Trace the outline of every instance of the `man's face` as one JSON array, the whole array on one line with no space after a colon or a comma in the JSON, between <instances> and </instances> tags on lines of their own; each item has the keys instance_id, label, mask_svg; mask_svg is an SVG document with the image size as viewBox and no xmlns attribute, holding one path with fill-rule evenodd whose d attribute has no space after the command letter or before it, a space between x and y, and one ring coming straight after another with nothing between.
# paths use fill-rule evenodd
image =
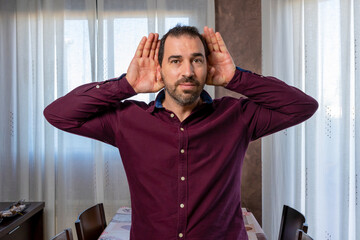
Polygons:
<instances>
[{"instance_id":1,"label":"man's face","mask_svg":"<svg viewBox=\"0 0 360 240\"><path fill-rule=\"evenodd\" d=\"M204 48L201 40L197 37L193 37L186 35L176 37L170 36L166 39L164 47L164 55L161 69L160 70L161 76L165 86L166 93L165 101L170 98L178 104L182 106L190 105L198 100L201 92L205 84L207 75L207 65Z\"/></svg>"}]
</instances>

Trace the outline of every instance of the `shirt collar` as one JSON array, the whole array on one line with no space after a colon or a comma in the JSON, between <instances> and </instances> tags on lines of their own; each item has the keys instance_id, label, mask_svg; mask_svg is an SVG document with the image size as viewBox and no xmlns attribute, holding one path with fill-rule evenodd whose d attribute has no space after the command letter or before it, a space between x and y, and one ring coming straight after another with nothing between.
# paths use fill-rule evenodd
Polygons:
<instances>
[{"instance_id":1,"label":"shirt collar","mask_svg":"<svg viewBox=\"0 0 360 240\"><path fill-rule=\"evenodd\" d=\"M165 91L163 88L158 94L154 102L156 103L152 106L154 107L149 108L149 111L153 112L155 109L156 108L160 109L163 108L162 102L164 101L165 97ZM207 104L211 104L213 101L213 100L209 94L204 90L203 90L200 95L201 100L202 98L203 103Z\"/></svg>"}]
</instances>

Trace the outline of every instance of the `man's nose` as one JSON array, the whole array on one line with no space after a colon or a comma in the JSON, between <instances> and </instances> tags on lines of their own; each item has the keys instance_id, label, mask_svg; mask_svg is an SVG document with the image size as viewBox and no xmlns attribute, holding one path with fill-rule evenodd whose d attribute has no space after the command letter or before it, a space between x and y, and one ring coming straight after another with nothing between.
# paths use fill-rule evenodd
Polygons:
<instances>
[{"instance_id":1,"label":"man's nose","mask_svg":"<svg viewBox=\"0 0 360 240\"><path fill-rule=\"evenodd\" d=\"M183 76L186 77L192 77L194 74L194 68L191 62L186 61L183 65Z\"/></svg>"}]
</instances>

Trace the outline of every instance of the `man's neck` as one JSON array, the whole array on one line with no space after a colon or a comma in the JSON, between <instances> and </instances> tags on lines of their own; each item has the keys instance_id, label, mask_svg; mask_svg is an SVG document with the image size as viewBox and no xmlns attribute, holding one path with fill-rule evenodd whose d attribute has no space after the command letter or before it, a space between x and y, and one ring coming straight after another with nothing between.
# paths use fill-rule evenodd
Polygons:
<instances>
[{"instance_id":1,"label":"man's neck","mask_svg":"<svg viewBox=\"0 0 360 240\"><path fill-rule=\"evenodd\" d=\"M165 97L164 101L163 102L163 107L168 110L173 112L178 118L181 122L183 121L190 115L194 108L201 104L202 100L201 101L200 97L193 103L192 104L183 106L174 100L169 97Z\"/></svg>"}]
</instances>

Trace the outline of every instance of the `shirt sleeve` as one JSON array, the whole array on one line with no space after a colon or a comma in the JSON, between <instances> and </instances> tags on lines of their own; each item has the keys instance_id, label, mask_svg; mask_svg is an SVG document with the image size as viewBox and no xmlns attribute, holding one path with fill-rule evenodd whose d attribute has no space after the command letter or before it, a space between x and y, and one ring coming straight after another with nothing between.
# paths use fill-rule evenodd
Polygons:
<instances>
[{"instance_id":1,"label":"shirt sleeve","mask_svg":"<svg viewBox=\"0 0 360 240\"><path fill-rule=\"evenodd\" d=\"M225 88L240 93L248 98L239 100L242 121L249 127L250 140L254 140L300 123L311 117L316 111L318 107L318 103L315 99L296 88L288 85L284 82L272 77L266 77L237 68L233 78Z\"/></svg>"},{"instance_id":2,"label":"shirt sleeve","mask_svg":"<svg viewBox=\"0 0 360 240\"><path fill-rule=\"evenodd\" d=\"M66 95L57 99L45 108L44 115L48 122L57 128L69 132L99 140L115 146L115 140L113 124L111 124L113 117L115 114L115 107L120 105L120 101L137 94L123 75L121 77L101 82L96 82L83 85L73 90Z\"/></svg>"}]
</instances>

